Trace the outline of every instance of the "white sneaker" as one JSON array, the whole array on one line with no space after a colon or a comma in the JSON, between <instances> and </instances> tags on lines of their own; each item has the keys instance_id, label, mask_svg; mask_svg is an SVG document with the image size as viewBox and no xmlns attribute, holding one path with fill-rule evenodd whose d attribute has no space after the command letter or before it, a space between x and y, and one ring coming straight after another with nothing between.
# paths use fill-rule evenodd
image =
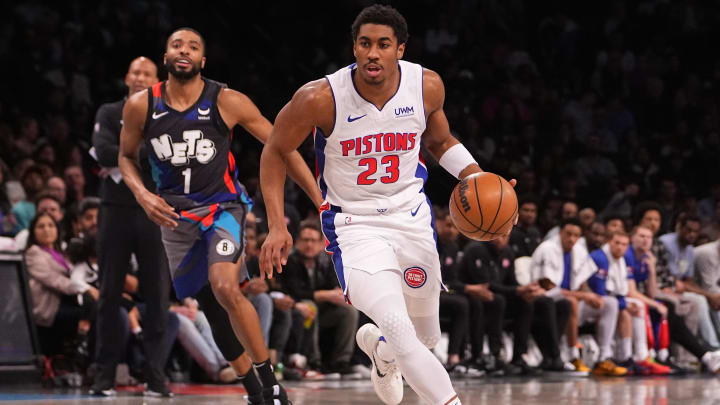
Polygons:
<instances>
[{"instance_id":1,"label":"white sneaker","mask_svg":"<svg viewBox=\"0 0 720 405\"><path fill-rule=\"evenodd\" d=\"M380 330L374 324L368 323L359 328L356 334L356 339L359 346L363 352L372 360L371 380L373 383L375 391L379 398L387 405L395 405L401 403L403 396L403 388L402 376L395 362L389 364L375 358L375 352L381 336Z\"/></svg>"},{"instance_id":2,"label":"white sneaker","mask_svg":"<svg viewBox=\"0 0 720 405\"><path fill-rule=\"evenodd\" d=\"M720 351L711 351L713 352L708 352L703 355L701 361L702 359L703 364L707 367L710 372L715 373L720 373Z\"/></svg>"}]
</instances>

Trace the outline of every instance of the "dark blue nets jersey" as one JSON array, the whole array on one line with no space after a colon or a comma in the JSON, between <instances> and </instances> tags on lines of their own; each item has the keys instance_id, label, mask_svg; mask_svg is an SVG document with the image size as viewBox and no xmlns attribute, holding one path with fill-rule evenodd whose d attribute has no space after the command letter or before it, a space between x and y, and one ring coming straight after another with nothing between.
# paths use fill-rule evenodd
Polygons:
<instances>
[{"instance_id":1,"label":"dark blue nets jersey","mask_svg":"<svg viewBox=\"0 0 720 405\"><path fill-rule=\"evenodd\" d=\"M251 204L244 187L237 181L237 168L229 147L233 136L218 112L217 102L219 93L226 85L204 78L204 87L198 101L185 111L177 111L168 106L165 100L166 91L165 82L157 83L148 90L149 107L144 130L144 136L152 171L153 178L158 188L158 194L177 210L184 210L216 203L235 201Z\"/></svg>"}]
</instances>

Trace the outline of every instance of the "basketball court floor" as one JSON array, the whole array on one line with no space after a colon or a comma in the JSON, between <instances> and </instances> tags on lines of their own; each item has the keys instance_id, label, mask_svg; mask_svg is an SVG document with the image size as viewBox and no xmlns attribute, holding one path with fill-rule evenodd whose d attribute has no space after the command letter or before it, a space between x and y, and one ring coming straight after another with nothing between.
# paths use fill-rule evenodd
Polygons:
<instances>
[{"instance_id":1,"label":"basketball court floor","mask_svg":"<svg viewBox=\"0 0 720 405\"><path fill-rule=\"evenodd\" d=\"M720 378L708 376L687 377L623 378L568 378L546 377L535 379L491 379L455 380L454 384L465 405L503 404L531 405L538 404L559 405L572 404L609 404L613 405L632 404L652 405L679 404L685 405L706 404L720 404ZM99 404L148 405L243 404L243 389L239 386L175 385L171 386L177 394L173 399L143 398L139 392L123 390L116 398L96 398L85 395L83 391L67 390L49 390L38 387L0 387L0 403L14 402L23 404L77 404L84 405ZM380 404L369 381L347 382L307 382L286 384L294 405L323 405L338 404L359 405ZM406 385L404 404L423 404Z\"/></svg>"}]
</instances>

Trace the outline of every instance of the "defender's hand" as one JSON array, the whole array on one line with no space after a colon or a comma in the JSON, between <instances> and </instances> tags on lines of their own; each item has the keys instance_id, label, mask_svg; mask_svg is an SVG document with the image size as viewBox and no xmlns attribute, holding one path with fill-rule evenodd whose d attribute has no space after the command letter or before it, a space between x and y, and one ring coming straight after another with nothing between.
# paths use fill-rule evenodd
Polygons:
<instances>
[{"instance_id":1,"label":"defender's hand","mask_svg":"<svg viewBox=\"0 0 720 405\"><path fill-rule=\"evenodd\" d=\"M286 264L289 253L293 245L292 237L287 230L287 228L280 230L271 230L262 245L259 261L261 278L267 277L272 279L273 273L273 267L277 268L278 273L282 273L282 266Z\"/></svg>"},{"instance_id":2,"label":"defender's hand","mask_svg":"<svg viewBox=\"0 0 720 405\"><path fill-rule=\"evenodd\" d=\"M157 224L172 229L176 228L178 224L176 220L179 219L179 215L175 211L164 199L152 193L148 192L138 199L138 201L150 219Z\"/></svg>"}]
</instances>

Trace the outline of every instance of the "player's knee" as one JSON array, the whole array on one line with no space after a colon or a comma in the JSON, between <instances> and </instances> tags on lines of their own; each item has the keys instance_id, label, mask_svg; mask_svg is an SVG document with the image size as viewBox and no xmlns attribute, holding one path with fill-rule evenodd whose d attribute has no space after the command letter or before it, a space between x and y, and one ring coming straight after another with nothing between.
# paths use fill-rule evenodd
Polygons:
<instances>
[{"instance_id":1,"label":"player's knee","mask_svg":"<svg viewBox=\"0 0 720 405\"><path fill-rule=\"evenodd\" d=\"M378 322L378 325L387 343L392 347L394 352L399 355L405 354L413 350L415 346L419 346L420 343L416 335L414 327L410 319L407 315L400 312L391 312L393 311L382 314Z\"/></svg>"},{"instance_id":2,"label":"player's knee","mask_svg":"<svg viewBox=\"0 0 720 405\"><path fill-rule=\"evenodd\" d=\"M217 301L226 309L233 308L239 304L244 297L238 285L232 282L218 281L213 284L212 289Z\"/></svg>"}]
</instances>

